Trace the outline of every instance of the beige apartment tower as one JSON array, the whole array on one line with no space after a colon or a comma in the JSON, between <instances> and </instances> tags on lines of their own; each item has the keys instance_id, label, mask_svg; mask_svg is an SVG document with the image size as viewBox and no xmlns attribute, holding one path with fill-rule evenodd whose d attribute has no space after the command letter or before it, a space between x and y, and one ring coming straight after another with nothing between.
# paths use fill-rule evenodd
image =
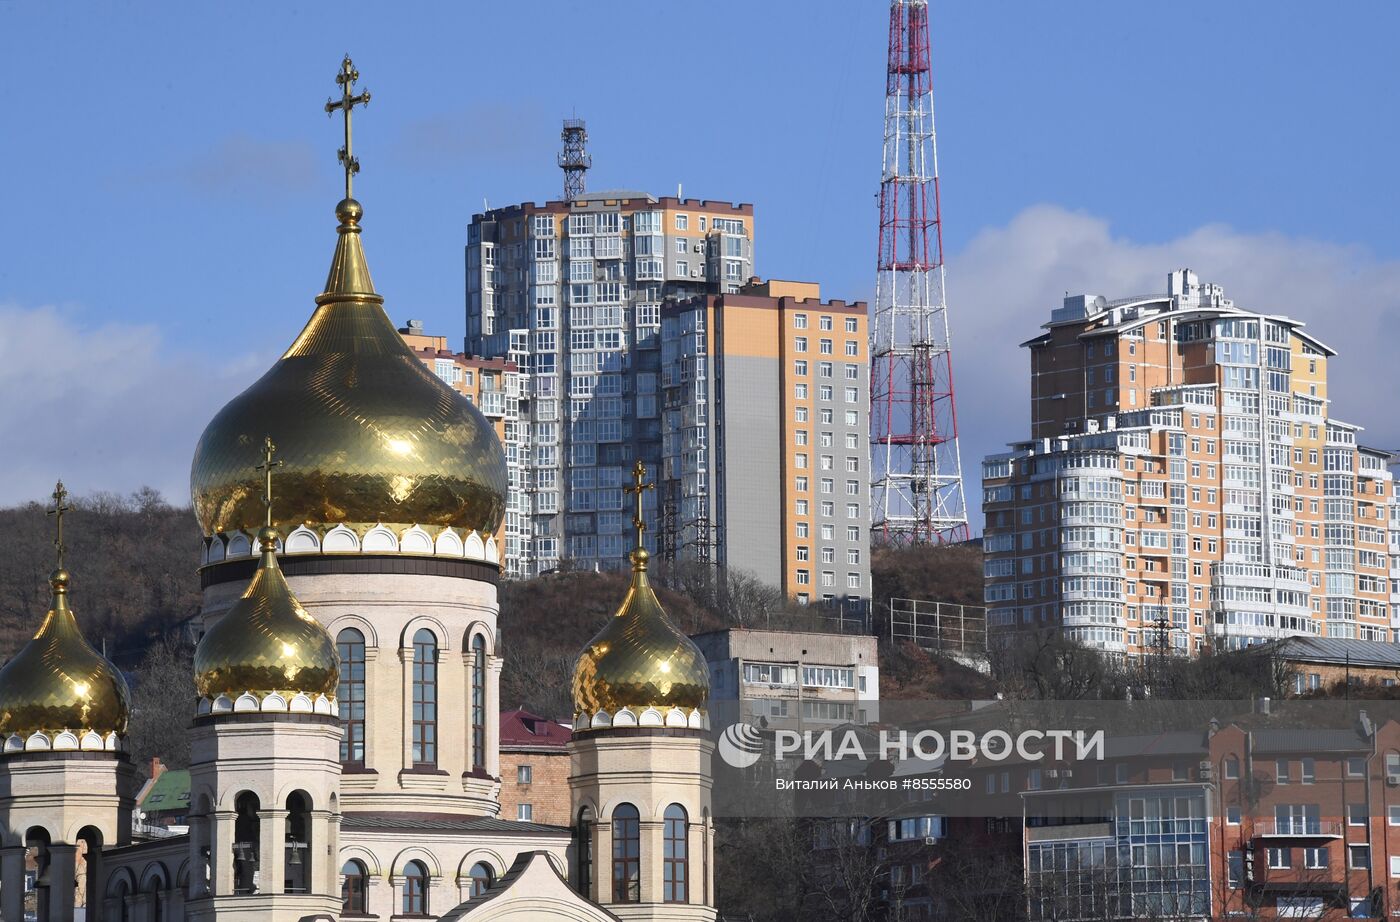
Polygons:
<instances>
[{"instance_id":1,"label":"beige apartment tower","mask_svg":"<svg viewBox=\"0 0 1400 922\"><path fill-rule=\"evenodd\" d=\"M1024 343L1031 355L1031 439L984 460L985 591L990 631L1005 638L1013 632L1054 627L1076 641L1132 658L1169 648L1181 653L1234 648L1293 635L1394 641L1392 554L1400 544L1395 483L1388 469L1389 453L1358 444L1359 427L1331 416L1327 371L1334 352L1288 317L1236 308L1218 285L1202 283L1188 269L1170 273L1166 293L1111 301L1091 294L1066 297L1040 335Z\"/></svg>"}]
</instances>

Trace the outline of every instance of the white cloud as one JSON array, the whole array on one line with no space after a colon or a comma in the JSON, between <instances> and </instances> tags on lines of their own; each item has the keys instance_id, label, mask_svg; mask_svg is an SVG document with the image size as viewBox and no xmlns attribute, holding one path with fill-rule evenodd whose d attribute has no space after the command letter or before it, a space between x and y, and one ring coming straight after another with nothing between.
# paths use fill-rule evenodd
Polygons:
<instances>
[{"instance_id":1,"label":"white cloud","mask_svg":"<svg viewBox=\"0 0 1400 922\"><path fill-rule=\"evenodd\" d=\"M210 418L228 399L253 380L262 368L252 357L233 361L212 359L187 345L166 342L156 327L116 323L99 326L85 325L68 312L51 307L32 308L0 303L0 414L0 506L46 497L60 476L77 496L97 491L129 492L145 484L157 488L174 504L188 503L188 475L195 442Z\"/></svg>"},{"instance_id":2,"label":"white cloud","mask_svg":"<svg viewBox=\"0 0 1400 922\"><path fill-rule=\"evenodd\" d=\"M980 531L980 459L1029 433L1029 357L1018 344L1036 335L1066 291L1115 297L1164 291L1168 271L1189 266L1204 280L1223 285L1226 295L1242 308L1284 314L1305 322L1309 331L1340 353L1329 370L1333 416L1364 426L1363 441L1381 448L1400 447L1400 422L1395 413L1395 344L1400 338L1400 261L1381 259L1363 247L1331 244L1270 233L1245 233L1220 225L1206 225L1179 238L1159 243L1141 243L1114 236L1106 219L1042 204L1026 209L1004 227L985 228L959 253L948 256L948 283L963 466L975 531Z\"/></svg>"}]
</instances>

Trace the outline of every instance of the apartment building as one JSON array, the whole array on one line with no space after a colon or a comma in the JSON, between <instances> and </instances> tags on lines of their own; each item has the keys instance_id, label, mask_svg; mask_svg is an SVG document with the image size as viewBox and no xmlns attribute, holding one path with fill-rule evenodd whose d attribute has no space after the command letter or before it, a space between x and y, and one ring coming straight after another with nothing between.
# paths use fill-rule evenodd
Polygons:
<instances>
[{"instance_id":1,"label":"apartment building","mask_svg":"<svg viewBox=\"0 0 1400 922\"><path fill-rule=\"evenodd\" d=\"M867 306L864 302L822 301L816 283L754 280L734 293L696 297L663 305L661 334L662 462L660 482L662 557L743 569L800 601L857 602L870 598L868 522L868 405Z\"/></svg>"},{"instance_id":2,"label":"apartment building","mask_svg":"<svg viewBox=\"0 0 1400 922\"><path fill-rule=\"evenodd\" d=\"M752 275L755 232L753 206L616 191L588 194L570 201L518 204L473 215L466 248L466 351L509 360L521 370L520 442L506 519L520 539L518 554L522 574L534 575L557 567L562 558L586 568L619 568L630 545L631 513L621 489L636 458L658 470L662 453L660 328L662 301L735 291ZM655 552L659 523L654 491L647 491L645 511L650 549Z\"/></svg>"},{"instance_id":3,"label":"apartment building","mask_svg":"<svg viewBox=\"0 0 1400 922\"><path fill-rule=\"evenodd\" d=\"M735 717L763 721L769 726L794 729L852 722L878 721L879 673L877 638L867 635L742 629L735 628L702 633L692 637L709 664L712 703L735 702Z\"/></svg>"},{"instance_id":4,"label":"apartment building","mask_svg":"<svg viewBox=\"0 0 1400 922\"><path fill-rule=\"evenodd\" d=\"M1165 648L1191 653L1209 644L1228 649L1295 635L1368 640L1395 640L1394 556L1400 549L1400 520L1388 453L1358 443L1360 427L1331 416L1327 371L1335 353L1291 318L1237 308L1217 285L1201 283L1189 269L1170 273L1166 293L1111 300L1091 295L1067 296L1038 336L1024 343L1031 357L1031 438L983 461L988 630L1005 640L1015 630L1054 627L1080 642L1132 657Z\"/></svg>"},{"instance_id":5,"label":"apartment building","mask_svg":"<svg viewBox=\"0 0 1400 922\"><path fill-rule=\"evenodd\" d=\"M568 724L546 718L523 709L501 712L500 725L500 797L502 818L568 827L572 820L568 779L571 768L568 744L573 732Z\"/></svg>"},{"instance_id":6,"label":"apartment building","mask_svg":"<svg viewBox=\"0 0 1400 922\"><path fill-rule=\"evenodd\" d=\"M522 433L520 422L520 376L515 362L499 358L489 359L450 350L446 337L426 333L422 321L410 319L398 332L418 357L442 380L472 403L490 420L505 449L511 492L517 489ZM523 577L521 550L526 538L520 519L506 521L496 536L498 546L506 548L502 561L507 577Z\"/></svg>"}]
</instances>

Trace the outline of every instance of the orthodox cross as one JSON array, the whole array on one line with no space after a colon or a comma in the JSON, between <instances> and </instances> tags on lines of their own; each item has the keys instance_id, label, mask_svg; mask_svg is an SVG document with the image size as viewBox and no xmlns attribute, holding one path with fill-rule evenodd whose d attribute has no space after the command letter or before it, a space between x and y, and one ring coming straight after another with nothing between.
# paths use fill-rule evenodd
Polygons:
<instances>
[{"instance_id":1,"label":"orthodox cross","mask_svg":"<svg viewBox=\"0 0 1400 922\"><path fill-rule=\"evenodd\" d=\"M347 53L335 81L342 89L342 98L338 100L331 99L324 105L328 116L338 110L343 110L345 144L339 151L338 158L345 170L345 199L352 199L352 178L359 170L359 163L352 150L352 110L355 105L368 105L372 95L366 90L357 95L351 93L359 75Z\"/></svg>"},{"instance_id":2,"label":"orthodox cross","mask_svg":"<svg viewBox=\"0 0 1400 922\"><path fill-rule=\"evenodd\" d=\"M266 435L264 445L264 462L256 466L256 470L263 472L264 476L264 490L263 499L265 506L265 525L270 528L273 524L272 515L272 505L273 501L272 484L273 469L284 462L273 460L276 449L271 437Z\"/></svg>"},{"instance_id":3,"label":"orthodox cross","mask_svg":"<svg viewBox=\"0 0 1400 922\"><path fill-rule=\"evenodd\" d=\"M63 539L63 517L71 508L66 502L69 495L61 480L56 483L55 491L51 495L55 504L54 508L47 511L47 515L56 517L56 536L53 543L56 551L57 569L62 570L64 566L64 556L66 549Z\"/></svg>"},{"instance_id":4,"label":"orthodox cross","mask_svg":"<svg viewBox=\"0 0 1400 922\"><path fill-rule=\"evenodd\" d=\"M635 462L633 470L634 485L623 487L624 492L635 495L635 510L633 522L637 532L637 547L643 547L643 534L645 527L643 516L643 495L646 490L654 489L655 483L648 484L643 482L646 475L646 467L640 459Z\"/></svg>"}]
</instances>

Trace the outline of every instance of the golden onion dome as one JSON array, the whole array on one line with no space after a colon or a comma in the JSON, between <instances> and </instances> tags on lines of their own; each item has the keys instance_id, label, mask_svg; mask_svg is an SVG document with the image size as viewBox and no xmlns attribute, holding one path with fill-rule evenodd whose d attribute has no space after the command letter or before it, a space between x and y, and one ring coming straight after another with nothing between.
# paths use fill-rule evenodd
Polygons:
<instances>
[{"instance_id":1,"label":"golden onion dome","mask_svg":"<svg viewBox=\"0 0 1400 922\"><path fill-rule=\"evenodd\" d=\"M245 593L200 640L194 658L196 690L202 698L235 697L248 691L256 695L273 693L335 696L339 673L339 661L334 643L325 628L305 610L292 593L277 562L275 547L280 536L275 528L265 527L257 534L262 549L260 562Z\"/></svg>"},{"instance_id":2,"label":"golden onion dome","mask_svg":"<svg viewBox=\"0 0 1400 922\"><path fill-rule=\"evenodd\" d=\"M503 449L491 424L467 399L436 377L405 343L388 318L370 279L360 240L362 207L351 198L337 205L339 239L326 286L306 327L274 366L215 416L200 438L192 463L191 484L194 509L206 536L261 527L264 515L255 469L266 436L278 445L279 479L278 527L287 535L299 525L327 528L342 523L362 531L375 524L445 526L494 534L503 519L508 477Z\"/></svg>"},{"instance_id":3,"label":"golden onion dome","mask_svg":"<svg viewBox=\"0 0 1400 922\"><path fill-rule=\"evenodd\" d=\"M708 668L703 654L691 639L670 621L649 583L647 572L648 553L640 548L632 552L633 576L629 592L610 622L586 645L575 666L572 686L576 715L593 715L602 710L613 714L625 708L704 708L709 694Z\"/></svg>"},{"instance_id":4,"label":"golden onion dome","mask_svg":"<svg viewBox=\"0 0 1400 922\"><path fill-rule=\"evenodd\" d=\"M126 734L130 710L128 685L116 667L85 640L67 600L70 575L60 568L51 575L52 605L37 633L0 671L0 735L91 731L101 734Z\"/></svg>"}]
</instances>

